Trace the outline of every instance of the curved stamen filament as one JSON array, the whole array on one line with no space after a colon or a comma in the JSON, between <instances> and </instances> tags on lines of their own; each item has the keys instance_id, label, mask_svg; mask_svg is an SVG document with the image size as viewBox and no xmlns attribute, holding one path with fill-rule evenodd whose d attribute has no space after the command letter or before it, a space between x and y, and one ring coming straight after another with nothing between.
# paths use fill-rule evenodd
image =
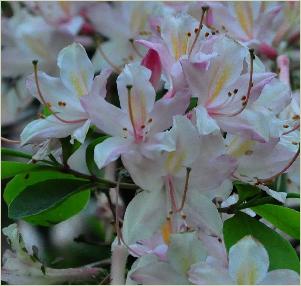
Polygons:
<instances>
[{"instance_id":1,"label":"curved stamen filament","mask_svg":"<svg viewBox=\"0 0 301 286\"><path fill-rule=\"evenodd\" d=\"M139 57L143 58L143 56L140 52L136 46L134 42L134 39L129 39L129 41L131 44L133 49Z\"/></svg>"},{"instance_id":2,"label":"curved stamen filament","mask_svg":"<svg viewBox=\"0 0 301 286\"><path fill-rule=\"evenodd\" d=\"M177 207L175 195L175 191L172 178L173 177L169 176L167 178L167 182L169 191L169 195L171 200L172 210L174 213L177 212Z\"/></svg>"},{"instance_id":3,"label":"curved stamen filament","mask_svg":"<svg viewBox=\"0 0 301 286\"><path fill-rule=\"evenodd\" d=\"M191 48L189 52L189 58L191 54L196 43L201 31L203 24L204 17L206 12L209 8L210 7L202 7L202 12L201 19L199 23L198 29L193 42Z\"/></svg>"},{"instance_id":4,"label":"curved stamen filament","mask_svg":"<svg viewBox=\"0 0 301 286\"><path fill-rule=\"evenodd\" d=\"M288 170L298 157L300 153L300 143L297 151L293 158L292 158L288 164L285 168L275 175L272 176L272 177L265 179L257 179L257 182L260 183L266 183L271 181Z\"/></svg>"},{"instance_id":5,"label":"curved stamen filament","mask_svg":"<svg viewBox=\"0 0 301 286\"><path fill-rule=\"evenodd\" d=\"M177 212L183 211L181 210L185 207L184 206L186 200L188 188L189 180L191 169L192 168L186 168L186 176L184 190L182 199L181 204L179 209L177 209Z\"/></svg>"},{"instance_id":6,"label":"curved stamen filament","mask_svg":"<svg viewBox=\"0 0 301 286\"><path fill-rule=\"evenodd\" d=\"M128 92L128 108L130 119L133 129L135 139L138 140L138 136L137 131L135 127L134 114L133 115L132 99L131 91L132 87L133 86L129 85L127 86Z\"/></svg>"},{"instance_id":7,"label":"curved stamen filament","mask_svg":"<svg viewBox=\"0 0 301 286\"><path fill-rule=\"evenodd\" d=\"M100 41L98 40L96 40L97 50L99 51L101 55L108 64L113 68L115 72L119 74L121 73L121 69L112 62L107 56L102 49L101 44L100 46Z\"/></svg>"},{"instance_id":8,"label":"curved stamen filament","mask_svg":"<svg viewBox=\"0 0 301 286\"><path fill-rule=\"evenodd\" d=\"M253 62L255 58L254 51L254 49L249 49L250 57L250 72L248 88L247 93L244 100L242 104L243 105L241 109L231 114L215 113L211 113L217 116L222 116L233 117L241 113L246 107L248 103L251 92L251 91L253 84Z\"/></svg>"},{"instance_id":9,"label":"curved stamen filament","mask_svg":"<svg viewBox=\"0 0 301 286\"><path fill-rule=\"evenodd\" d=\"M286 135L300 128L300 124L298 124L295 126L290 130L283 133L282 135Z\"/></svg>"},{"instance_id":10,"label":"curved stamen filament","mask_svg":"<svg viewBox=\"0 0 301 286\"><path fill-rule=\"evenodd\" d=\"M88 119L69 120L66 120L60 117L54 112L46 101L41 92L38 79L38 69L37 67L38 61L34 60L33 62L34 70L34 75L37 92L42 102L49 110L55 118L64 123L71 124L75 124L84 122Z\"/></svg>"}]
</instances>

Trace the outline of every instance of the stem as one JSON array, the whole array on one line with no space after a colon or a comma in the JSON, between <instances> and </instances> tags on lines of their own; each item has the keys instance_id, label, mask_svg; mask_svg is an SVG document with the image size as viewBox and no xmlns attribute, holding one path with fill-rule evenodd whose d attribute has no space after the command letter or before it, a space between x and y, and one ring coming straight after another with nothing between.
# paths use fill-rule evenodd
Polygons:
<instances>
[{"instance_id":1,"label":"stem","mask_svg":"<svg viewBox=\"0 0 301 286\"><path fill-rule=\"evenodd\" d=\"M127 260L128 255L128 251L126 247L124 245L120 244L121 245L113 245L112 248L111 269L111 285L124 285L125 283L125 268Z\"/></svg>"},{"instance_id":2,"label":"stem","mask_svg":"<svg viewBox=\"0 0 301 286\"><path fill-rule=\"evenodd\" d=\"M74 170L70 169L65 166L61 165L58 166L53 162L46 160L42 160L40 161L51 165L54 167L54 170L58 170L64 173L68 173L88 180L92 182L98 183L102 185L103 186L109 187L113 187L117 186L117 182L104 179L95 177L96 176L88 175L84 174ZM9 148L6 148L2 147L0 152L4 155L23 158L30 159L32 159L32 155L22 152L13 150ZM125 189L135 190L139 187L134 184L124 183L120 183L120 188Z\"/></svg>"}]
</instances>

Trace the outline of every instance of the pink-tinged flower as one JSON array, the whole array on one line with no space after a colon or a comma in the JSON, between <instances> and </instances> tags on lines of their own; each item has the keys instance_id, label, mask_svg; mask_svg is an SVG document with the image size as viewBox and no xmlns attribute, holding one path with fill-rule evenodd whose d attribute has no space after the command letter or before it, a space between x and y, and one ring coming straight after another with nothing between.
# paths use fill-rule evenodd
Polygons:
<instances>
[{"instance_id":1,"label":"pink-tinged flower","mask_svg":"<svg viewBox=\"0 0 301 286\"><path fill-rule=\"evenodd\" d=\"M106 94L105 89L98 98L92 95L83 97L81 101L92 122L102 131L113 136L96 146L94 159L100 169L115 160L122 154L123 161L126 154L132 154L137 160L142 153L142 155L149 157L153 151L158 151L171 148L166 144L164 145L160 143L162 135L159 132L166 130L172 125L172 117L176 114L183 114L188 106L188 98L185 91L179 92L173 99L161 99L155 102L155 91L150 81L151 71L137 63L127 65L117 79L117 87L121 109L105 101Z\"/></svg>"},{"instance_id":2,"label":"pink-tinged flower","mask_svg":"<svg viewBox=\"0 0 301 286\"><path fill-rule=\"evenodd\" d=\"M206 256L206 252L201 242L198 238L196 232L188 232L184 233L180 233L172 234L170 238L170 243L167 252L167 261L160 261L150 257L150 255L142 256L132 268L128 275L128 279L134 280L140 284L189 284L186 274L192 264L204 260Z\"/></svg>"},{"instance_id":3,"label":"pink-tinged flower","mask_svg":"<svg viewBox=\"0 0 301 286\"><path fill-rule=\"evenodd\" d=\"M32 60L38 60L42 69L51 74L55 74L57 70L55 63L58 54L61 49L74 41L72 36L56 29L47 23L42 17L33 15L22 9L16 3L13 10L14 14L11 18L2 17L2 45L3 47L1 56L2 62L2 76L9 77L14 77L28 75L32 69Z\"/></svg>"},{"instance_id":4,"label":"pink-tinged flower","mask_svg":"<svg viewBox=\"0 0 301 286\"><path fill-rule=\"evenodd\" d=\"M71 142L75 139L83 143L90 125L90 119L80 103L80 97L89 94L95 95L95 97L100 96L104 88L103 83L110 73L106 72L96 77L93 81L94 74L92 64L89 59L84 48L79 44L74 43L60 51L58 58L58 64L60 71L60 78L54 78L42 72L36 72L28 78L27 86L32 95L51 110L51 115L43 119L34 120L26 126L21 135L21 144L34 143L38 143L50 138L62 138L71 135Z\"/></svg>"},{"instance_id":5,"label":"pink-tinged flower","mask_svg":"<svg viewBox=\"0 0 301 286\"><path fill-rule=\"evenodd\" d=\"M281 10L280 4L271 4L260 2L250 2L246 3L240 2L231 2L218 4L207 2L208 5L212 11L212 27L222 32L225 32L236 39L245 43L249 46L258 47L261 51L266 52L266 55L274 58L277 52L272 48L272 42L276 33L273 29L273 25L276 25L275 20L277 15Z\"/></svg>"},{"instance_id":6,"label":"pink-tinged flower","mask_svg":"<svg viewBox=\"0 0 301 286\"><path fill-rule=\"evenodd\" d=\"M136 42L152 50L156 51L159 56L161 64L166 88L170 90L166 97L172 97L177 89L181 89L185 85L185 81L179 59L189 57L191 61L205 67L211 56L211 40L205 41L206 36L208 37L210 31L207 28L192 17L183 13L178 13L174 15L168 13L158 22L157 29L157 35L154 35L147 40L139 39ZM200 51L202 47L202 52Z\"/></svg>"},{"instance_id":7,"label":"pink-tinged flower","mask_svg":"<svg viewBox=\"0 0 301 286\"><path fill-rule=\"evenodd\" d=\"M38 15L42 16L47 23L57 29L69 34L73 35L77 35L85 23L85 19L83 17L84 12L92 3L74 2L70 2L60 1L58 2L29 2L25 4L32 9L32 11Z\"/></svg>"},{"instance_id":8,"label":"pink-tinged flower","mask_svg":"<svg viewBox=\"0 0 301 286\"><path fill-rule=\"evenodd\" d=\"M262 244L251 236L245 236L229 249L229 262L227 267L219 265L215 263L205 262L200 262L192 266L188 273L189 281L198 285L226 285L224 284L233 285L257 285L255 284L264 285L282 285L284 284L295 285L299 284L300 280L298 273L288 269L279 269L268 272L269 264L269 256L266 250Z\"/></svg>"},{"instance_id":9,"label":"pink-tinged flower","mask_svg":"<svg viewBox=\"0 0 301 286\"><path fill-rule=\"evenodd\" d=\"M121 2L112 4L102 2L104 3L98 3L87 10L86 14L96 31L107 38L108 40L100 44L92 60L95 70L99 70L105 68L113 68L116 72L120 73L120 71L125 64L140 61L146 51L133 41L138 37L143 37L151 34L150 23L150 17L162 12L159 10L163 4L156 2Z\"/></svg>"},{"instance_id":10,"label":"pink-tinged flower","mask_svg":"<svg viewBox=\"0 0 301 286\"><path fill-rule=\"evenodd\" d=\"M274 102L278 109L283 108L291 101L289 89L274 78L275 74L264 72L261 63L257 58L250 60L246 48L237 42L225 36L217 38L212 50L217 54L211 59L208 68L201 68L187 60L182 60L181 62L186 80L189 86L192 96L198 98L198 106L195 112L197 125L200 120L205 120L211 123L211 128L217 128L217 125L224 131L260 141L268 141L270 137L279 137L279 134L274 130L279 123L275 117L275 112L269 107L270 103L267 99L274 91L281 95ZM246 60L248 63L248 69L243 65Z\"/></svg>"}]
</instances>

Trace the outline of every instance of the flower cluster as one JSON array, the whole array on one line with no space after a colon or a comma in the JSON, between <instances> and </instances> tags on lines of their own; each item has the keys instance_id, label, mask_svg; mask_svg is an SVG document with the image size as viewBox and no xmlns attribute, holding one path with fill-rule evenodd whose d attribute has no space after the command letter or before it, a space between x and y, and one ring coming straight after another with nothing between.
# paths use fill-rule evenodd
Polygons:
<instances>
[{"instance_id":1,"label":"flower cluster","mask_svg":"<svg viewBox=\"0 0 301 286\"><path fill-rule=\"evenodd\" d=\"M73 172L95 184L105 184L105 178L98 171L114 166L118 181L110 186L116 191L116 239L112 242L111 279L113 284L299 284L298 267L276 263L277 256L264 233L270 231L264 207L289 209L285 205L291 191L275 187L281 177L299 190L299 94L290 77L296 55L289 48L298 42L298 2L279 3L267 2L138 2L101 3L52 2L24 3L23 7L13 4L13 16L2 19L2 70L4 78L15 78L14 91L21 89L28 102L28 93L44 106L40 117L26 125L20 136L20 146L33 146L34 154L30 163L51 160L53 168L63 165L63 171ZM96 268L83 268L79 273L74 269L59 270L50 268L44 275L39 272L42 264L38 261L31 261L28 255L17 242L12 242L16 254L7 251L4 263L4 280L12 284L27 281L55 283L63 281L76 282L98 272ZM139 190L126 207L121 228L117 201L124 189L121 184ZM229 229L235 219L246 224L234 234ZM129 255L137 258L125 277L126 260ZM70 146L78 146L66 160L63 141ZM15 224L4 232L14 241L17 232ZM284 226L274 225L285 232L288 218L282 217ZM85 155L93 147L92 163ZM279 233L273 231L273 238L284 240ZM287 241L286 247L297 256ZM117 164L123 169L120 173L116 168ZM98 172L91 171L91 163ZM27 75L32 66L34 73Z\"/></svg>"}]
</instances>

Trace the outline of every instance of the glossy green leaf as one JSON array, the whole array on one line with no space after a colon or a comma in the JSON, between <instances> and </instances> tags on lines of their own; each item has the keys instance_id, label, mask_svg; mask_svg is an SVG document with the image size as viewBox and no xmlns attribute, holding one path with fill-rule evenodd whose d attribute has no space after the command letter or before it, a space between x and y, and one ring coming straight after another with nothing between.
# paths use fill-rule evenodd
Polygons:
<instances>
[{"instance_id":1,"label":"glossy green leaf","mask_svg":"<svg viewBox=\"0 0 301 286\"><path fill-rule=\"evenodd\" d=\"M83 181L71 179L53 179L41 182L28 186L17 196L14 199L9 205L8 210L8 216L13 219L23 219L29 216L35 215L39 214L56 206L67 198L76 193L80 191L86 190L90 187L90 183Z\"/></svg>"},{"instance_id":2,"label":"glossy green leaf","mask_svg":"<svg viewBox=\"0 0 301 286\"><path fill-rule=\"evenodd\" d=\"M299 260L295 250L290 243L277 233L262 223L251 217L243 213L237 213L236 215L229 219L225 221L223 229L225 244L228 252L232 245L242 238L247 235L251 235L257 239L263 244L269 254L270 264L269 270L280 269L291 269L298 272L300 268L299 264Z\"/></svg>"},{"instance_id":3,"label":"glossy green leaf","mask_svg":"<svg viewBox=\"0 0 301 286\"><path fill-rule=\"evenodd\" d=\"M10 178L14 176L19 174L36 170L49 169L50 167L38 165L36 164L31 164L19 162L7 161L2 161L1 164L1 178L3 179Z\"/></svg>"},{"instance_id":4,"label":"glossy green leaf","mask_svg":"<svg viewBox=\"0 0 301 286\"><path fill-rule=\"evenodd\" d=\"M68 219L73 216L80 212L81 210L85 208L88 203L90 199L90 191L88 190L86 191L82 191L73 195L72 195L54 207L47 210L39 214L31 216L25 218L26 221L32 224L40 225L45 226L50 226L61 222Z\"/></svg>"},{"instance_id":5,"label":"glossy green leaf","mask_svg":"<svg viewBox=\"0 0 301 286\"><path fill-rule=\"evenodd\" d=\"M23 219L31 223L40 225L47 226L60 222L67 219L81 211L85 207L89 201L90 195L90 191L89 190L83 191L73 194L66 198L61 202L54 206L38 214L28 216ZM88 183L88 181L80 179L74 176L69 174L65 174L57 171L35 171L35 172L17 175L6 185L4 192L4 200L9 206L11 202L29 186L31 186L39 182L47 181L53 179L59 180L70 179L75 180L79 180L83 183ZM45 189L41 188L40 193Z\"/></svg>"},{"instance_id":6,"label":"glossy green leaf","mask_svg":"<svg viewBox=\"0 0 301 286\"><path fill-rule=\"evenodd\" d=\"M71 144L70 142L71 136L69 136L65 138L61 138L60 140L62 147L63 164L67 164L67 162L69 158L81 145L80 141L74 140L74 144Z\"/></svg>"},{"instance_id":7,"label":"glossy green leaf","mask_svg":"<svg viewBox=\"0 0 301 286\"><path fill-rule=\"evenodd\" d=\"M48 171L40 171L30 172L18 175L13 178L5 187L3 196L6 203L9 205L15 197L19 195L26 187L34 184L38 182L41 182L52 179L69 179L67 178L73 179L82 180L70 174L63 173L58 171L46 170ZM83 181L87 182L89 181L85 180Z\"/></svg>"},{"instance_id":8,"label":"glossy green leaf","mask_svg":"<svg viewBox=\"0 0 301 286\"><path fill-rule=\"evenodd\" d=\"M258 188L249 184L244 183L239 181L234 182L234 184L236 188L239 196L239 200L238 202L240 203L249 199L261 193L263 193Z\"/></svg>"},{"instance_id":9,"label":"glossy green leaf","mask_svg":"<svg viewBox=\"0 0 301 286\"><path fill-rule=\"evenodd\" d=\"M252 210L265 219L271 223L276 227L296 239L300 239L300 212L283 206L268 204L254 207L253 206Z\"/></svg>"},{"instance_id":10,"label":"glossy green leaf","mask_svg":"<svg viewBox=\"0 0 301 286\"><path fill-rule=\"evenodd\" d=\"M110 137L108 136L102 136L92 141L88 146L86 150L86 160L87 166L91 174L92 174L98 177L102 177L103 175L103 170L99 170L94 160L94 150L96 145L102 142L108 138Z\"/></svg>"}]
</instances>

